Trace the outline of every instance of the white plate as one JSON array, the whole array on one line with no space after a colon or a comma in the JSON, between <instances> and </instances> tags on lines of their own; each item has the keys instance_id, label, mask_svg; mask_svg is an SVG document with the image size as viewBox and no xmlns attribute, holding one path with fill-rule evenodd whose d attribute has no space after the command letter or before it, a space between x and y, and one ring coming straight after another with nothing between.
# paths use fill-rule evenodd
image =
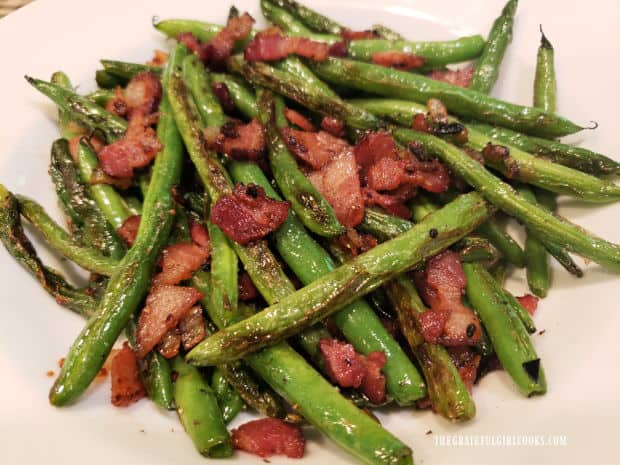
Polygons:
<instances>
[{"instance_id":1,"label":"white plate","mask_svg":"<svg viewBox=\"0 0 620 465\"><path fill-rule=\"evenodd\" d=\"M617 336L620 323L616 276L590 265L585 278L577 281L558 269L550 295L541 305L535 321L547 333L533 338L548 375L549 393L541 398L525 399L518 394L505 373L492 373L474 388L477 417L467 424L453 425L426 411L392 411L382 416L383 424L413 448L416 463L547 464L620 463L620 400L619 346ZM173 413L162 413L146 400L126 409L113 408L109 401L109 384L96 382L75 407L58 409L47 404L47 393L52 381L45 373L54 369L83 324L82 319L57 306L2 248L0 252L0 381L0 455L2 463L129 464L205 463L192 446ZM63 68L84 91L94 88L93 76L99 58L145 61L155 49L166 45L151 26L151 16L197 18L223 23L230 1L121 1L40 0L0 21L0 181L11 189L35 197L60 218L47 170L50 144L57 136L54 107L23 80L24 73L47 79L53 71ZM578 122L599 121L599 130L578 136L589 147L617 157L620 148L618 124L620 57L618 53L620 4L614 1L521 0L514 41L507 54L495 95L529 105L540 22L556 48L560 113ZM412 39L441 39L474 32L486 33L505 0L408 0L339 0L316 0L307 2L353 28L364 28L379 22L390 25ZM566 446L492 446L448 447L435 443L441 435L459 435L464 439L493 435L564 436ZM619 206L590 209L575 202L567 202L562 213L607 238L620 241ZM316 434L310 434L306 463L347 463L351 459ZM260 18L258 0L238 0L234 4ZM237 452L234 463L257 463L257 458ZM519 274L510 284L517 293L524 290L523 277ZM55 257L43 254L50 264L59 264ZM276 464L287 460L272 458Z\"/></svg>"}]
</instances>

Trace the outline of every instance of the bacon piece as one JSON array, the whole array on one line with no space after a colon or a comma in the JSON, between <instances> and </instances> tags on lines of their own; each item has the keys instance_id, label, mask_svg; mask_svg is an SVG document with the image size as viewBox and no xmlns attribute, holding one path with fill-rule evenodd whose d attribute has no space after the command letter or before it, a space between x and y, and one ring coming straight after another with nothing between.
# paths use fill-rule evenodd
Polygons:
<instances>
[{"instance_id":1,"label":"bacon piece","mask_svg":"<svg viewBox=\"0 0 620 465\"><path fill-rule=\"evenodd\" d=\"M206 60L210 66L220 68L225 67L225 62L230 56L235 42L239 40L243 39L249 35L255 20L246 11L243 15L236 17L229 17L227 24L214 38L209 41L205 48L206 54Z\"/></svg>"},{"instance_id":2,"label":"bacon piece","mask_svg":"<svg viewBox=\"0 0 620 465\"><path fill-rule=\"evenodd\" d=\"M231 239L241 244L246 244L253 241L261 239L271 232L279 228L286 218L289 210L289 203L275 200L268 198L262 188L253 184L237 184L231 194L220 197L211 210L211 221L221 229Z\"/></svg>"},{"instance_id":3,"label":"bacon piece","mask_svg":"<svg viewBox=\"0 0 620 465\"><path fill-rule=\"evenodd\" d=\"M422 67L425 63L425 59L423 57L410 53L399 51L383 51L372 53L371 58L373 63L382 66L405 71Z\"/></svg>"},{"instance_id":4,"label":"bacon piece","mask_svg":"<svg viewBox=\"0 0 620 465\"><path fill-rule=\"evenodd\" d=\"M520 168L518 163L511 155L508 147L488 142L483 149L481 153L486 161L503 165L505 169L505 176L511 179L518 177L520 173Z\"/></svg>"},{"instance_id":5,"label":"bacon piece","mask_svg":"<svg viewBox=\"0 0 620 465\"><path fill-rule=\"evenodd\" d=\"M244 54L244 58L248 61L275 61L283 59L292 54L298 55L316 61L325 61L329 55L330 47L328 44L311 40L303 37L294 37L284 36L279 33L268 32L268 33L261 32L247 45Z\"/></svg>"},{"instance_id":6,"label":"bacon piece","mask_svg":"<svg viewBox=\"0 0 620 465\"><path fill-rule=\"evenodd\" d=\"M330 378L341 387L350 387L357 388L361 385L367 371L366 362L363 356L355 351L354 347L350 344L333 339L322 339L320 342L320 349L326 364L326 370Z\"/></svg>"},{"instance_id":7,"label":"bacon piece","mask_svg":"<svg viewBox=\"0 0 620 465\"><path fill-rule=\"evenodd\" d=\"M150 126L151 123L150 118L144 118L142 114L136 113L129 121L129 125L123 138L108 145L101 150L98 155L102 170L108 175L120 178L128 178L132 177L134 168L140 168L149 165L162 148L162 143L158 140L154 130Z\"/></svg>"},{"instance_id":8,"label":"bacon piece","mask_svg":"<svg viewBox=\"0 0 620 465\"><path fill-rule=\"evenodd\" d=\"M201 247L210 248L210 239L207 230L199 223L191 220L190 225L190 234L193 242L197 245Z\"/></svg>"},{"instance_id":9,"label":"bacon piece","mask_svg":"<svg viewBox=\"0 0 620 465\"><path fill-rule=\"evenodd\" d=\"M364 204L357 167L351 147L347 145L345 149L329 163L318 170L308 174L309 180L321 193L332 207L340 223L346 227L355 227L363 220L364 212Z\"/></svg>"},{"instance_id":10,"label":"bacon piece","mask_svg":"<svg viewBox=\"0 0 620 465\"><path fill-rule=\"evenodd\" d=\"M370 234L359 233L355 228L348 228L346 232L334 239L336 246L354 256L356 256L369 250L376 246L378 243L377 239Z\"/></svg>"},{"instance_id":11,"label":"bacon piece","mask_svg":"<svg viewBox=\"0 0 620 465\"><path fill-rule=\"evenodd\" d=\"M385 402L386 396L386 377L381 371L382 367L386 364L387 360L385 353L382 351L376 351L369 353L366 357L366 375L365 375L361 385L361 391L367 396L371 403L378 404Z\"/></svg>"},{"instance_id":12,"label":"bacon piece","mask_svg":"<svg viewBox=\"0 0 620 465\"><path fill-rule=\"evenodd\" d=\"M126 118L129 110L127 105L125 99L122 88L118 85L115 89L115 93L114 97L106 102L105 110L119 117Z\"/></svg>"},{"instance_id":13,"label":"bacon piece","mask_svg":"<svg viewBox=\"0 0 620 465\"><path fill-rule=\"evenodd\" d=\"M475 345L481 338L481 327L478 319L472 310L463 305L461 300L466 284L466 279L461 266L460 257L457 253L448 250L432 258L428 263L425 270L415 274L416 283L424 300L431 308L420 316L421 332L427 342L440 343L448 346Z\"/></svg>"},{"instance_id":14,"label":"bacon piece","mask_svg":"<svg viewBox=\"0 0 620 465\"><path fill-rule=\"evenodd\" d=\"M330 45L329 50L329 56L338 57L346 57L348 53L347 43L344 41L339 41Z\"/></svg>"},{"instance_id":15,"label":"bacon piece","mask_svg":"<svg viewBox=\"0 0 620 465\"><path fill-rule=\"evenodd\" d=\"M193 243L178 243L165 247L160 258L160 263L162 268L161 272L154 277L152 286L167 285L174 285L191 278L193 272L201 268L207 261L210 255L210 246L202 247Z\"/></svg>"},{"instance_id":16,"label":"bacon piece","mask_svg":"<svg viewBox=\"0 0 620 465\"><path fill-rule=\"evenodd\" d=\"M473 76L474 70L474 66L469 66L464 68L455 70L433 70L428 75L429 78L465 88L469 87Z\"/></svg>"},{"instance_id":17,"label":"bacon piece","mask_svg":"<svg viewBox=\"0 0 620 465\"><path fill-rule=\"evenodd\" d=\"M300 128L305 131L313 132L317 130L312 123L304 116L298 112L294 110L289 108L285 108L284 115L289 123L294 125Z\"/></svg>"},{"instance_id":18,"label":"bacon piece","mask_svg":"<svg viewBox=\"0 0 620 465\"><path fill-rule=\"evenodd\" d=\"M151 72L142 72L133 77L127 85L124 91L125 102L127 103L129 117L136 113L147 115L157 110L162 94L162 88L160 80Z\"/></svg>"},{"instance_id":19,"label":"bacon piece","mask_svg":"<svg viewBox=\"0 0 620 465\"><path fill-rule=\"evenodd\" d=\"M319 346L326 363L326 370L331 379L341 387L347 387L360 388L372 403L379 404L385 401L386 378L380 371L387 361L385 354L381 351L372 352L365 356L356 352L352 345L335 339L321 339Z\"/></svg>"},{"instance_id":20,"label":"bacon piece","mask_svg":"<svg viewBox=\"0 0 620 465\"><path fill-rule=\"evenodd\" d=\"M460 347L448 347L447 349L463 381L471 394L474 382L476 381L479 366L481 360L481 356L468 347L462 346Z\"/></svg>"},{"instance_id":21,"label":"bacon piece","mask_svg":"<svg viewBox=\"0 0 620 465\"><path fill-rule=\"evenodd\" d=\"M264 458L274 455L285 455L290 458L299 458L303 457L305 450L305 440L299 427L275 418L263 418L265 419L254 420L244 424L232 430L232 441L235 448L257 455Z\"/></svg>"},{"instance_id":22,"label":"bacon piece","mask_svg":"<svg viewBox=\"0 0 620 465\"><path fill-rule=\"evenodd\" d=\"M208 55L206 45L199 40L193 33L189 32L183 32L185 33L178 34L176 38L178 42L184 45L192 52L197 55L202 62L206 62Z\"/></svg>"},{"instance_id":23,"label":"bacon piece","mask_svg":"<svg viewBox=\"0 0 620 465\"><path fill-rule=\"evenodd\" d=\"M281 133L287 146L295 156L316 170L321 168L331 162L339 155L350 148L349 144L344 140L336 137L324 131L312 132L302 131L288 127L281 129Z\"/></svg>"},{"instance_id":24,"label":"bacon piece","mask_svg":"<svg viewBox=\"0 0 620 465\"><path fill-rule=\"evenodd\" d=\"M534 314L537 309L539 299L531 294L526 294L520 297L516 297L518 301L526 310L530 315L534 315Z\"/></svg>"},{"instance_id":25,"label":"bacon piece","mask_svg":"<svg viewBox=\"0 0 620 465\"><path fill-rule=\"evenodd\" d=\"M202 308L198 305L191 308L188 313L179 323L178 331L179 331L182 344L185 351L188 351L200 342L207 336L206 331Z\"/></svg>"},{"instance_id":26,"label":"bacon piece","mask_svg":"<svg viewBox=\"0 0 620 465\"><path fill-rule=\"evenodd\" d=\"M232 113L235 109L235 105L231 97L230 92L227 85L223 82L214 82L212 85L212 89L217 98L225 113Z\"/></svg>"},{"instance_id":27,"label":"bacon piece","mask_svg":"<svg viewBox=\"0 0 620 465\"><path fill-rule=\"evenodd\" d=\"M176 327L180 319L182 319L203 295L194 288L168 285L162 285L152 289L146 300L146 305L140 315L136 332L136 350L138 357L142 358L155 347L169 330Z\"/></svg>"},{"instance_id":28,"label":"bacon piece","mask_svg":"<svg viewBox=\"0 0 620 465\"><path fill-rule=\"evenodd\" d=\"M341 31L340 35L344 40L348 41L352 40L369 39L375 39L379 38L379 34L374 30L355 31L349 29L345 29Z\"/></svg>"},{"instance_id":29,"label":"bacon piece","mask_svg":"<svg viewBox=\"0 0 620 465\"><path fill-rule=\"evenodd\" d=\"M421 161L410 151L400 151L393 138L388 132L367 132L360 140L354 149L356 160L360 166L362 181L368 188L379 191L393 190L403 185L408 184L421 187L427 191L439 193L448 189L450 177L447 170L438 160L426 161Z\"/></svg>"},{"instance_id":30,"label":"bacon piece","mask_svg":"<svg viewBox=\"0 0 620 465\"><path fill-rule=\"evenodd\" d=\"M181 343L181 337L176 327L166 332L162 339L157 346L157 351L165 358L169 359L174 357L179 354L180 347Z\"/></svg>"},{"instance_id":31,"label":"bacon piece","mask_svg":"<svg viewBox=\"0 0 620 465\"><path fill-rule=\"evenodd\" d=\"M343 138L345 137L345 125L343 121L331 116L324 116L321 122L321 128L330 134L336 137Z\"/></svg>"},{"instance_id":32,"label":"bacon piece","mask_svg":"<svg viewBox=\"0 0 620 465\"><path fill-rule=\"evenodd\" d=\"M248 273L244 271L239 274L238 281L238 296L239 300L244 302L256 299L259 294L257 289L253 283Z\"/></svg>"},{"instance_id":33,"label":"bacon piece","mask_svg":"<svg viewBox=\"0 0 620 465\"><path fill-rule=\"evenodd\" d=\"M141 215L132 215L125 220L121 226L117 229L117 233L121 238L127 245L132 246L135 241L139 228L141 219Z\"/></svg>"},{"instance_id":34,"label":"bacon piece","mask_svg":"<svg viewBox=\"0 0 620 465\"><path fill-rule=\"evenodd\" d=\"M167 52L158 49L154 49L154 54L152 59L146 62L147 65L153 66L162 67L167 63L169 55Z\"/></svg>"},{"instance_id":35,"label":"bacon piece","mask_svg":"<svg viewBox=\"0 0 620 465\"><path fill-rule=\"evenodd\" d=\"M256 161L262 156L265 150L265 138L263 128L257 119L252 119L250 123L244 125L236 122L229 122L223 125L214 143L214 147L218 152L226 154L236 160L247 160Z\"/></svg>"},{"instance_id":36,"label":"bacon piece","mask_svg":"<svg viewBox=\"0 0 620 465\"><path fill-rule=\"evenodd\" d=\"M136 355L125 341L122 349L118 351L112 360L111 367L111 398L112 404L118 407L125 407L139 400L146 395L144 387L139 376L138 365Z\"/></svg>"}]
</instances>

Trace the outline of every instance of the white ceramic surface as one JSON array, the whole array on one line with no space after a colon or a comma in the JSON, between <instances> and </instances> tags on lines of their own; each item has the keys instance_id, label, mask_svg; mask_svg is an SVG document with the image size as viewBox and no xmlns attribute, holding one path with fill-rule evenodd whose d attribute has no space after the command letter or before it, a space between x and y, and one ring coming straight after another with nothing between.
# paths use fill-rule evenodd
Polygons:
<instances>
[{"instance_id":1,"label":"white ceramic surface","mask_svg":"<svg viewBox=\"0 0 620 465\"><path fill-rule=\"evenodd\" d=\"M452 464L456 463L573 465L595 462L605 464L620 463L620 400L619 345L617 339L620 317L617 300L618 278L591 264L584 279L576 280L557 268L552 289L536 316L537 326L547 332L533 337L546 370L550 390L546 396L526 400L518 394L505 373L495 371L474 388L478 416L467 424L453 425L428 412L390 411L381 415L384 425L412 447L417 464ZM48 406L47 393L52 381L45 373L54 369L83 324L82 319L57 306L2 248L0 256L0 462L23 464L196 464L205 463L192 446L173 413L162 413L146 400L126 409L113 408L109 401L109 384L96 382L74 407L59 409ZM13 190L35 197L60 219L47 169L50 143L57 135L54 107L23 80L24 73L45 78L60 67L85 91L94 87L94 73L99 58L145 61L155 48L165 47L165 42L151 26L151 18L193 17L223 23L231 1L120 1L39 0L0 21L0 181ZM524 104L530 103L539 23L556 47L560 113L578 122L599 121L600 128L573 138L592 148L619 158L617 107L620 102L620 89L616 81L620 68L618 20L620 4L613 0L580 1L574 0L521 1L514 36L494 94ZM412 39L441 39L474 32L486 33L505 0L382 0L305 1L355 29L380 22L391 26ZM482 435L564 435L566 446L498 446L448 447L436 443L441 434L473 439ZM562 202L564 214L609 239L620 241L619 206L607 206L595 209L568 200ZM310 433L305 463L348 463L351 459L317 434ZM260 18L258 0L238 0L234 4ZM509 285L517 293L524 291L524 276L516 273ZM239 452L231 463L258 463L256 458ZM41 253L50 264L66 267L48 253ZM294 462L272 457L271 463Z\"/></svg>"}]
</instances>

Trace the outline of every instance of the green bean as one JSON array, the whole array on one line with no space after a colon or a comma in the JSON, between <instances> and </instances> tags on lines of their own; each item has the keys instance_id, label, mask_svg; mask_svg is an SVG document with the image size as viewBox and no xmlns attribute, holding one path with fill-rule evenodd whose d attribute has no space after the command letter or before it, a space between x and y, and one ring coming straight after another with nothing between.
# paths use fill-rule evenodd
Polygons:
<instances>
[{"instance_id":1,"label":"green bean","mask_svg":"<svg viewBox=\"0 0 620 465\"><path fill-rule=\"evenodd\" d=\"M545 247L537 238L528 232L525 245L526 272L528 285L531 292L537 296L542 298L546 297L550 286L551 278L551 272ZM518 191L521 196L531 203L536 205L538 203L534 192L526 186L519 186Z\"/></svg>"},{"instance_id":2,"label":"green bean","mask_svg":"<svg viewBox=\"0 0 620 465\"><path fill-rule=\"evenodd\" d=\"M24 233L20 217L19 204L17 199L0 183L0 239L8 252L38 280L44 290L54 298L56 302L86 317L90 317L96 307L96 300L85 290L77 289L68 283L63 276L56 271L44 265L39 258L33 246Z\"/></svg>"},{"instance_id":3,"label":"green bean","mask_svg":"<svg viewBox=\"0 0 620 465\"><path fill-rule=\"evenodd\" d=\"M211 83L222 82L227 86L230 95L233 102L239 111L249 119L258 117L258 110L255 97L254 92L244 81L233 75L220 73L210 73L210 79Z\"/></svg>"},{"instance_id":4,"label":"green bean","mask_svg":"<svg viewBox=\"0 0 620 465\"><path fill-rule=\"evenodd\" d=\"M233 360L272 344L287 337L335 312L362 295L372 291L390 279L459 240L486 219L494 210L478 195L474 193L461 196L402 235L376 247L316 280L277 303L238 324L229 327L205 339L186 356L190 364L211 365ZM436 229L438 234L433 233L434 238L429 235L430 229Z\"/></svg>"},{"instance_id":5,"label":"green bean","mask_svg":"<svg viewBox=\"0 0 620 465\"><path fill-rule=\"evenodd\" d=\"M73 120L69 114L61 109L60 108L58 113L59 121L59 127L63 138L68 139L85 134L86 131L84 127L77 122ZM71 91L74 89L68 76L63 71L58 71L52 74L50 81L55 84Z\"/></svg>"},{"instance_id":6,"label":"green bean","mask_svg":"<svg viewBox=\"0 0 620 465\"><path fill-rule=\"evenodd\" d=\"M294 75L298 79L304 82L306 86L312 86L324 95L332 97L337 97L337 94L324 82L317 77L298 57L291 56L286 59L274 64L274 68L287 72L291 75Z\"/></svg>"},{"instance_id":7,"label":"green bean","mask_svg":"<svg viewBox=\"0 0 620 465\"><path fill-rule=\"evenodd\" d=\"M109 143L123 136L126 129L127 122L121 118L111 114L96 104L87 99L76 94L72 91L61 86L30 77L26 75L26 80L39 91L51 99L61 109L65 111L73 119L90 128L101 132L106 138Z\"/></svg>"},{"instance_id":8,"label":"green bean","mask_svg":"<svg viewBox=\"0 0 620 465\"><path fill-rule=\"evenodd\" d=\"M488 269L489 273L491 274L501 287L505 287L504 286L507 276L508 268L508 264L507 260L500 259Z\"/></svg>"},{"instance_id":9,"label":"green bean","mask_svg":"<svg viewBox=\"0 0 620 465\"><path fill-rule=\"evenodd\" d=\"M514 296L514 295L505 289L502 289L505 299L507 305L510 306L521 322L528 333L532 334L536 331L536 327L531 315L529 313L520 303Z\"/></svg>"},{"instance_id":10,"label":"green bean","mask_svg":"<svg viewBox=\"0 0 620 465\"><path fill-rule=\"evenodd\" d=\"M242 75L247 80L255 85L264 87L294 100L309 108L322 114L329 115L342 120L346 119L347 124L353 128L364 129L379 127L383 124L371 114L356 108L336 97L332 98L325 95L312 84L285 71L279 70L261 62L245 62L241 56L233 56L228 61L228 67L231 71Z\"/></svg>"},{"instance_id":11,"label":"green bean","mask_svg":"<svg viewBox=\"0 0 620 465\"><path fill-rule=\"evenodd\" d=\"M217 127L225 124L226 118L222 111L216 96L213 93L210 87L209 76L199 59L194 53L186 57L183 63L183 79L194 98L194 102L206 127L213 126Z\"/></svg>"},{"instance_id":12,"label":"green bean","mask_svg":"<svg viewBox=\"0 0 620 465\"><path fill-rule=\"evenodd\" d=\"M99 88L104 89L114 89L119 86L123 87L127 84L127 80L117 76L110 73L105 70L97 70L95 73L95 80Z\"/></svg>"},{"instance_id":13,"label":"green bean","mask_svg":"<svg viewBox=\"0 0 620 465\"><path fill-rule=\"evenodd\" d=\"M620 174L620 163L606 156L581 147L564 144L558 141L529 136L504 128L497 127L477 122L468 122L467 126L469 130L473 129L484 134L492 140L504 145L508 145L550 160L556 163L598 176L612 174Z\"/></svg>"},{"instance_id":14,"label":"green bean","mask_svg":"<svg viewBox=\"0 0 620 465\"><path fill-rule=\"evenodd\" d=\"M557 137L577 132L583 128L557 115L545 112L537 108L520 106L490 97L482 93L434 80L421 75L387 68L372 64L330 57L326 61L310 63L311 69L321 78L331 83L343 85L367 92L389 97L394 97L424 103L431 98L438 98L455 114L501 125L524 132L547 137Z\"/></svg>"},{"instance_id":15,"label":"green bean","mask_svg":"<svg viewBox=\"0 0 620 465\"><path fill-rule=\"evenodd\" d=\"M87 95L87 98L103 108L105 108L108 102L114 98L115 94L114 90L104 89L97 89Z\"/></svg>"},{"instance_id":16,"label":"green bean","mask_svg":"<svg viewBox=\"0 0 620 465\"><path fill-rule=\"evenodd\" d=\"M300 170L294 157L289 151L280 134L280 128L288 126L283 114L284 108L284 101L280 98L275 98L270 91L260 91L258 101L260 120L264 128L269 149L269 160L273 176L285 199L289 201L299 220L311 231L321 236L331 237L344 233L344 228L339 222L333 209L323 196Z\"/></svg>"},{"instance_id":17,"label":"green bean","mask_svg":"<svg viewBox=\"0 0 620 465\"><path fill-rule=\"evenodd\" d=\"M59 139L53 143L51 152L50 175L54 183L58 197L69 222L71 232L77 241L87 246L91 246L103 253L118 260L124 255L125 249L118 236L92 198L87 188L80 179L69 151L67 140Z\"/></svg>"},{"instance_id":18,"label":"green bean","mask_svg":"<svg viewBox=\"0 0 620 465\"><path fill-rule=\"evenodd\" d=\"M327 17L293 0L269 0L269 2L287 11L297 19L303 23L312 30L317 32L338 35L345 29L341 25Z\"/></svg>"},{"instance_id":19,"label":"green bean","mask_svg":"<svg viewBox=\"0 0 620 465\"><path fill-rule=\"evenodd\" d=\"M105 72L122 79L125 83L132 79L136 75L143 72L149 72L159 76L163 73L163 68L155 66L112 60L103 59L99 61L103 65Z\"/></svg>"},{"instance_id":20,"label":"green bean","mask_svg":"<svg viewBox=\"0 0 620 465\"><path fill-rule=\"evenodd\" d=\"M547 38L544 33L541 26L540 30L541 34L541 42L537 54L537 58L536 71L534 83L534 106L541 108L546 111L554 112L556 108L556 82L554 62L554 50L552 45Z\"/></svg>"},{"instance_id":21,"label":"green bean","mask_svg":"<svg viewBox=\"0 0 620 465\"><path fill-rule=\"evenodd\" d=\"M517 10L518 0L508 0L501 13L494 22L490 31L485 45L481 55L477 63L469 88L486 94L490 93L497 79L499 72L499 67L503 58L508 45L512 39L512 34L514 19ZM552 112L556 109L545 109L547 111Z\"/></svg>"},{"instance_id":22,"label":"green bean","mask_svg":"<svg viewBox=\"0 0 620 465\"><path fill-rule=\"evenodd\" d=\"M380 24L374 24L371 29L381 37L381 38L392 41L401 41L405 40L404 36L392 29L384 25Z\"/></svg>"},{"instance_id":23,"label":"green bean","mask_svg":"<svg viewBox=\"0 0 620 465\"><path fill-rule=\"evenodd\" d=\"M156 158L150 185L144 204L140 228L133 246L125 256L112 277L95 315L91 318L70 349L60 374L50 393L50 400L53 405L61 406L73 402L88 386L100 369L118 336L129 321L147 292L155 262L160 250L167 240L174 217L170 213L174 203L172 187L179 182L182 165L183 152L180 138L169 110L168 97L165 93L159 108L160 117L157 129L158 137L164 147ZM168 74L183 55L183 48L177 48L170 59L167 70Z\"/></svg>"},{"instance_id":24,"label":"green bean","mask_svg":"<svg viewBox=\"0 0 620 465\"><path fill-rule=\"evenodd\" d=\"M140 215L142 211L142 203L137 197L133 196L125 196L124 199L125 203L130 214L131 215Z\"/></svg>"},{"instance_id":25,"label":"green bean","mask_svg":"<svg viewBox=\"0 0 620 465\"><path fill-rule=\"evenodd\" d=\"M89 185L91 195L98 206L110 224L116 229L120 228L124 222L130 215L130 213L124 201L118 192L112 186L105 184L89 184L94 171L99 165L96 153L90 144L84 139L79 141L78 152L78 168L82 182Z\"/></svg>"},{"instance_id":26,"label":"green bean","mask_svg":"<svg viewBox=\"0 0 620 465\"><path fill-rule=\"evenodd\" d=\"M174 397L179 417L186 431L192 440L199 453L207 457L221 458L231 456L233 452L232 442L224 423L215 393L196 368L184 362L181 357L177 355L172 361L172 367L178 375L174 384Z\"/></svg>"},{"instance_id":27,"label":"green bean","mask_svg":"<svg viewBox=\"0 0 620 465\"><path fill-rule=\"evenodd\" d=\"M313 31L288 11L266 0L261 0L260 5L263 16L270 22L282 29L288 36L299 36L322 42L333 43L340 40L340 36L329 34L324 34Z\"/></svg>"},{"instance_id":28,"label":"green bean","mask_svg":"<svg viewBox=\"0 0 620 465\"><path fill-rule=\"evenodd\" d=\"M370 208L366 208L364 217L362 222L358 227L364 232L371 234L380 241L384 241L397 236L409 230L413 225L411 222L395 216L383 213L375 209Z\"/></svg>"},{"instance_id":29,"label":"green bean","mask_svg":"<svg viewBox=\"0 0 620 465\"><path fill-rule=\"evenodd\" d=\"M436 137L404 129L394 129L394 135L399 142L404 143L414 140L421 143L430 152L434 154L450 168L454 173L480 192L485 198L510 215L515 217L522 222L539 237L544 237L546 241L551 241L563 246L567 251L571 251L590 259L602 265L615 269L620 269L620 247L585 231L581 228L536 206L531 205L510 186L494 176L477 162L469 157L458 148Z\"/></svg>"},{"instance_id":30,"label":"green bean","mask_svg":"<svg viewBox=\"0 0 620 465\"><path fill-rule=\"evenodd\" d=\"M494 220L489 220L481 225L477 231L484 237L490 241L508 262L517 267L521 268L525 266L525 256L524 251L518 243L502 228Z\"/></svg>"},{"instance_id":31,"label":"green bean","mask_svg":"<svg viewBox=\"0 0 620 465\"><path fill-rule=\"evenodd\" d=\"M72 239L70 235L61 227L50 218L41 205L34 201L22 196L16 196L20 206L20 212L42 235L45 241L56 251L85 269L106 276L110 276L116 271L117 265L117 260L103 255L95 250L81 245Z\"/></svg>"},{"instance_id":32,"label":"green bean","mask_svg":"<svg viewBox=\"0 0 620 465\"><path fill-rule=\"evenodd\" d=\"M396 309L401 330L413 352L424 374L426 381L429 395L434 411L446 418L451 420L462 421L475 417L475 405L459 373L446 349L439 344L426 343L418 329L417 316L426 310L413 284L402 274L386 284L386 289Z\"/></svg>"},{"instance_id":33,"label":"green bean","mask_svg":"<svg viewBox=\"0 0 620 465\"><path fill-rule=\"evenodd\" d=\"M478 263L466 263L463 267L467 280L467 296L488 332L496 353L503 367L512 378L519 389L524 395L543 394L546 390L546 383L543 368L523 325L514 311L503 298L502 290L490 274Z\"/></svg>"},{"instance_id":34,"label":"green bean","mask_svg":"<svg viewBox=\"0 0 620 465\"><path fill-rule=\"evenodd\" d=\"M222 369L217 368L212 372L211 382L211 386L218 403L224 423L230 423L244 407L244 403L242 399L236 391L231 386L228 382Z\"/></svg>"},{"instance_id":35,"label":"green bean","mask_svg":"<svg viewBox=\"0 0 620 465\"><path fill-rule=\"evenodd\" d=\"M424 383L421 377L397 343L389 334L377 316L363 299L358 299L345 307L333 316L334 322L357 351L366 354L375 351L384 351L387 361L382 370L386 376L388 394L400 405L408 405L425 395ZM305 230L296 215L290 214L286 221L274 234L274 243L280 255L305 286L334 270L335 266L330 257ZM231 168L231 174L236 181L245 183L252 182L264 188L268 197L280 199L260 169L254 164L245 164L235 163ZM317 336L309 333L305 330L302 334L303 348L309 352L318 351ZM317 352L313 358L322 364L322 356Z\"/></svg>"},{"instance_id":36,"label":"green bean","mask_svg":"<svg viewBox=\"0 0 620 465\"><path fill-rule=\"evenodd\" d=\"M553 192L570 195L591 202L608 202L620 199L620 187L609 181L603 180L559 164L553 163L525 152L514 146L506 145L509 150L509 158L499 161L487 155L486 160L488 164L512 179L531 184ZM401 101L373 99L353 101L357 107L368 110L380 117L384 117L394 120L399 124L409 127L413 116L417 113L426 113L426 108L418 104ZM483 151L489 140L489 136L479 132L469 125L465 125L468 132L468 147L477 151Z\"/></svg>"},{"instance_id":37,"label":"green bean","mask_svg":"<svg viewBox=\"0 0 620 465\"><path fill-rule=\"evenodd\" d=\"M304 418L346 451L368 464L405 465L412 463L411 450L382 427L365 413L358 409L341 395L338 390L317 373L306 361L285 343L280 343L274 346L248 356L245 360L255 372L277 392L291 404L295 405ZM208 290L209 278L202 273L197 273L192 280L192 284L199 289ZM210 314L215 324L221 329L225 327L218 314ZM246 317L242 315L237 315L239 320Z\"/></svg>"}]
</instances>

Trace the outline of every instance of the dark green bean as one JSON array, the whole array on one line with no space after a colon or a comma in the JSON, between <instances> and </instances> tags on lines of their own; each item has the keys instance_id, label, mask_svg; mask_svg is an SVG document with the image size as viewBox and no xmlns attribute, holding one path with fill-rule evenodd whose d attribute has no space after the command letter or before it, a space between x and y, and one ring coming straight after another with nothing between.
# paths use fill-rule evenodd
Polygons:
<instances>
[{"instance_id":1,"label":"dark green bean","mask_svg":"<svg viewBox=\"0 0 620 465\"><path fill-rule=\"evenodd\" d=\"M228 382L222 369L215 368L212 374L211 381L211 386L217 400L223 419L226 424L233 420L244 407L244 401Z\"/></svg>"}]
</instances>

